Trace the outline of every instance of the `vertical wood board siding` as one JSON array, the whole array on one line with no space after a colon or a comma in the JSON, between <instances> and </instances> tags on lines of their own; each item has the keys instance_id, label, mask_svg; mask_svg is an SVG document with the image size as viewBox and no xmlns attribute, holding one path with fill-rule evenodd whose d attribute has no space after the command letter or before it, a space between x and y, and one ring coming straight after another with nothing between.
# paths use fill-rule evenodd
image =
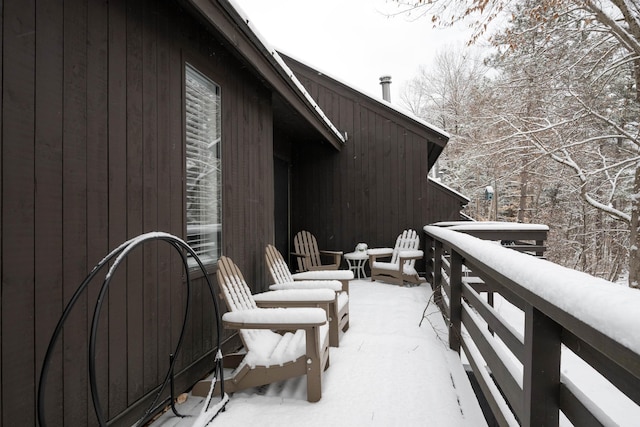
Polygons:
<instances>
[{"instance_id":1,"label":"vertical wood board siding","mask_svg":"<svg viewBox=\"0 0 640 427\"><path fill-rule=\"evenodd\" d=\"M30 102L35 96L35 1L7 1L3 3L4 12L13 15L10 25L3 25L3 57L10 57L11 61L3 61L2 80L3 93L2 106L2 197L2 305L1 314L2 364L1 369L2 421L34 425L33 410L34 400L33 381L24 381L33 376L35 360L34 349L35 326L33 322L34 313L32 305L35 297L34 274L34 261L35 249L33 224L35 219L34 199L35 195L34 161L35 157L34 134L35 128L34 105ZM11 395L20 396L14 406L4 405L5 400ZM17 309L29 305L27 310ZM26 242L17 245L13 242Z\"/></svg>"},{"instance_id":2,"label":"vertical wood board siding","mask_svg":"<svg viewBox=\"0 0 640 427\"><path fill-rule=\"evenodd\" d=\"M290 58L286 60L305 87L340 131L347 133L348 139L339 154L327 146L313 146L305 141L293 141L292 184L292 234L304 228L314 233L323 248L351 252L358 242L365 242L371 247L392 246L398 234L405 228L421 230L424 225L438 221L458 219L461 205L459 199L445 192L432 190L427 178L430 147L443 144L444 137L370 98Z\"/></svg>"},{"instance_id":3,"label":"vertical wood board siding","mask_svg":"<svg viewBox=\"0 0 640 427\"><path fill-rule=\"evenodd\" d=\"M223 107L223 252L241 265L248 281L256 290L266 287L266 272L262 263L264 246L273 241L273 128L270 92L190 13L173 1L78 0L4 1L3 6L1 86L2 148L0 152L2 258L0 394L0 425L36 425L36 395L41 365L53 330L62 310L82 280L102 257L127 239L145 232L160 230L184 237L184 150L182 93L184 60L188 60L221 86ZM97 344L98 388L106 417L128 426L141 415L137 402L147 403L165 374L180 332L186 301L186 282L179 255L165 243L154 243L132 252L113 278L99 321ZM75 307L51 361L47 383L46 410L48 425L95 425L87 375L87 343L96 297L103 279L100 275ZM203 278L193 280L192 307L183 349L177 362L178 386L187 387L213 367L211 353L216 342L213 307Z\"/></svg>"}]
</instances>

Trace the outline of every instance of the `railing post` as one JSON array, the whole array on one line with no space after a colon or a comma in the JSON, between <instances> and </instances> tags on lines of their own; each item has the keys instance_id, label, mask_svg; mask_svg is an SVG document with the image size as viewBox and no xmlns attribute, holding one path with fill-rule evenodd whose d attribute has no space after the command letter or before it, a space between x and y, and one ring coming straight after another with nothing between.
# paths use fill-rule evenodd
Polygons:
<instances>
[{"instance_id":1,"label":"railing post","mask_svg":"<svg viewBox=\"0 0 640 427\"><path fill-rule=\"evenodd\" d=\"M434 239L433 242L433 259L432 266L433 270L431 287L433 292L433 299L444 317L445 314L445 310L442 297L442 268L443 246L441 241Z\"/></svg>"},{"instance_id":2,"label":"railing post","mask_svg":"<svg viewBox=\"0 0 640 427\"><path fill-rule=\"evenodd\" d=\"M550 318L528 303L525 308L525 352L523 385L524 409L521 425L525 427L550 426L557 426L559 422L560 359L561 355L561 327Z\"/></svg>"},{"instance_id":3,"label":"railing post","mask_svg":"<svg viewBox=\"0 0 640 427\"><path fill-rule=\"evenodd\" d=\"M450 274L450 299L449 304L450 308L449 319L449 345L451 349L459 353L460 353L461 339L461 315L462 311L461 300L462 274L462 256L453 250L451 251Z\"/></svg>"},{"instance_id":4,"label":"railing post","mask_svg":"<svg viewBox=\"0 0 640 427\"><path fill-rule=\"evenodd\" d=\"M541 247L544 245L544 241L542 240L536 240L535 243L537 246ZM543 257L544 255L544 251L542 250L538 251L534 254L538 257Z\"/></svg>"},{"instance_id":5,"label":"railing post","mask_svg":"<svg viewBox=\"0 0 640 427\"><path fill-rule=\"evenodd\" d=\"M433 258L433 279L432 288L434 291L441 289L442 275L442 266L443 246L441 241L435 239L434 243Z\"/></svg>"},{"instance_id":6,"label":"railing post","mask_svg":"<svg viewBox=\"0 0 640 427\"><path fill-rule=\"evenodd\" d=\"M434 249L434 239L429 235L427 233L424 242L425 269L427 281L431 284L433 290L434 278L434 260L435 256Z\"/></svg>"}]
</instances>

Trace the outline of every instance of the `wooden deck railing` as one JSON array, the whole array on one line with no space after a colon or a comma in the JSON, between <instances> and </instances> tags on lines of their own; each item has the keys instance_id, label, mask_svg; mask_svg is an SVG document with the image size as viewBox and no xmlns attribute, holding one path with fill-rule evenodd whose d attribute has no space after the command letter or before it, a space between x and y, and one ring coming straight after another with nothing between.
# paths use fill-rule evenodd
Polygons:
<instances>
[{"instance_id":1,"label":"wooden deck railing","mask_svg":"<svg viewBox=\"0 0 640 427\"><path fill-rule=\"evenodd\" d=\"M612 421L599 404L576 386L563 372L561 353L571 351L603 376L637 406L640 402L640 338L637 330L640 323L640 291L614 285L579 272L564 268L545 260L513 251L497 244L442 227L425 226L427 275L440 309L449 327L449 347L458 352L462 349L486 399L499 425L558 426L561 412L576 426L611 425ZM523 311L524 328L520 331L504 319L492 305L494 293Z\"/></svg>"},{"instance_id":2,"label":"wooden deck railing","mask_svg":"<svg viewBox=\"0 0 640 427\"><path fill-rule=\"evenodd\" d=\"M549 227L542 224L528 224L504 222L472 221L450 221L432 224L474 236L484 240L500 241L504 246L508 246L511 249L541 257L543 257L546 250L545 242L547 242Z\"/></svg>"}]
</instances>

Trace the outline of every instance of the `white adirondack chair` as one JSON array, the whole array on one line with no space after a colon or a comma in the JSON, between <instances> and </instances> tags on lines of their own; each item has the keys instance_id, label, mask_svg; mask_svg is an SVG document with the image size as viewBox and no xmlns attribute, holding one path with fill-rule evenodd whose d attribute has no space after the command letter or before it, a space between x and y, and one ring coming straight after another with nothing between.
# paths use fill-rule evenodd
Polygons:
<instances>
[{"instance_id":1,"label":"white adirondack chair","mask_svg":"<svg viewBox=\"0 0 640 427\"><path fill-rule=\"evenodd\" d=\"M371 272L371 281L379 280L401 285L406 282L416 285L425 281L425 279L420 277L415 268L415 261L423 257L423 251L419 249L420 242L419 237L414 229L405 230L398 237L394 248L376 248L368 250ZM381 258L390 258L390 261L380 261Z\"/></svg>"},{"instance_id":2,"label":"white adirondack chair","mask_svg":"<svg viewBox=\"0 0 640 427\"><path fill-rule=\"evenodd\" d=\"M353 279L353 272L341 270L308 272L300 274L310 275L311 279L300 280L296 280L290 271L280 252L272 245L267 245L265 252L266 265L274 282L269 289L276 290L313 289L332 289L336 294L336 303L329 306L329 327L330 345L334 347L339 347L339 330L346 332L349 327L349 306L348 283L350 279ZM341 280L331 280L321 276L327 275L341 278ZM318 279L316 280L312 279L315 274Z\"/></svg>"},{"instance_id":3,"label":"white adirondack chair","mask_svg":"<svg viewBox=\"0 0 640 427\"><path fill-rule=\"evenodd\" d=\"M285 308L260 308L255 300L238 267L230 258L222 256L218 262L217 276L222 295L229 311L222 316L223 326L227 329L238 329L246 351L226 358L225 367L235 367L230 379L225 378L224 387L226 393L267 384L303 375L307 376L307 398L309 402L317 402L321 397L322 372L329 367L329 341L326 309L316 307L302 307L296 304L302 304L295 296L296 292L306 291L278 291L266 300L273 302L280 297L283 304L292 304L298 306ZM321 305L335 300L335 293L326 289L316 289L308 293L307 303ZM192 390L193 395L206 396L211 386L211 380L202 380ZM277 330L286 332L279 334Z\"/></svg>"}]
</instances>

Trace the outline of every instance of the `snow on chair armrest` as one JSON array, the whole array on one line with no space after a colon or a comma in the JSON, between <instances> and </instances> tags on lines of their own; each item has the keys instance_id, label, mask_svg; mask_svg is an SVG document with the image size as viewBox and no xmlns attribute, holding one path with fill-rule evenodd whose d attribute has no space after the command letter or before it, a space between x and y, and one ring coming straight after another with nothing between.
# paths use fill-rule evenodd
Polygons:
<instances>
[{"instance_id":1,"label":"snow on chair armrest","mask_svg":"<svg viewBox=\"0 0 640 427\"><path fill-rule=\"evenodd\" d=\"M333 292L340 291L342 290L342 285L340 281L336 280L296 280L298 281L276 284L274 284L269 287L272 290L296 290L300 289L311 290L315 289L330 290Z\"/></svg>"},{"instance_id":2,"label":"snow on chair armrest","mask_svg":"<svg viewBox=\"0 0 640 427\"><path fill-rule=\"evenodd\" d=\"M413 259L422 258L424 254L422 250L400 250L398 254L399 257L405 259Z\"/></svg>"},{"instance_id":3,"label":"snow on chair armrest","mask_svg":"<svg viewBox=\"0 0 640 427\"><path fill-rule=\"evenodd\" d=\"M376 256L390 256L394 253L392 248L375 248L367 250L367 254L369 255Z\"/></svg>"},{"instance_id":4,"label":"snow on chair armrest","mask_svg":"<svg viewBox=\"0 0 640 427\"><path fill-rule=\"evenodd\" d=\"M321 308L257 308L238 311L228 312L222 315L222 319L226 328L247 329L300 329L313 326L320 326L326 323L327 319L325 310Z\"/></svg>"},{"instance_id":5,"label":"snow on chair armrest","mask_svg":"<svg viewBox=\"0 0 640 427\"><path fill-rule=\"evenodd\" d=\"M314 302L323 303L335 301L335 290L324 288L292 288L289 290L273 290L253 295L254 301L258 302Z\"/></svg>"},{"instance_id":6,"label":"snow on chair armrest","mask_svg":"<svg viewBox=\"0 0 640 427\"><path fill-rule=\"evenodd\" d=\"M321 270L317 271L309 271L291 274L295 281L304 280L314 280L312 281L321 280L353 280L354 276L353 272L349 270Z\"/></svg>"},{"instance_id":7,"label":"snow on chair armrest","mask_svg":"<svg viewBox=\"0 0 640 427\"><path fill-rule=\"evenodd\" d=\"M321 250L319 250L320 255L321 254L330 255L343 255L343 251L322 250Z\"/></svg>"}]
</instances>

